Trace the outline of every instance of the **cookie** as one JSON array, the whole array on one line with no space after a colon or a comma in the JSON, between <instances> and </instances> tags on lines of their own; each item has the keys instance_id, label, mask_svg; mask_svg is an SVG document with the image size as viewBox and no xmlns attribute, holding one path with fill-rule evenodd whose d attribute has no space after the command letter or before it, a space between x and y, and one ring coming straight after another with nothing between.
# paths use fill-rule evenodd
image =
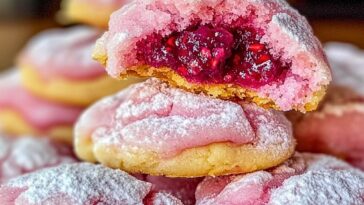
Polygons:
<instances>
[{"instance_id":1,"label":"cookie","mask_svg":"<svg viewBox=\"0 0 364 205\"><path fill-rule=\"evenodd\" d=\"M154 76L162 79L171 85L196 93L204 92L209 95L229 100L238 98L247 101L253 102L263 107L286 111L294 109L304 112L314 110L324 95L331 78L330 69L320 43L314 35L306 19L284 1L278 0L261 1L251 0L209 0L193 1L187 0L181 1L164 0L160 1L134 1L116 12L111 16L109 30L99 39L94 51L94 58L105 65L109 74L116 78L124 78L130 76Z\"/></svg>"},{"instance_id":2,"label":"cookie","mask_svg":"<svg viewBox=\"0 0 364 205\"><path fill-rule=\"evenodd\" d=\"M133 86L113 96L108 97L91 106L80 118L75 127L75 149L77 154L81 159L93 162L97 161L113 168L119 168L128 172L175 177L197 177L210 175L215 176L250 172L275 166L283 162L293 154L295 146L295 141L292 135L291 125L281 112L270 110L266 110L253 104L241 104L212 98L202 94L195 94L171 87L157 79L150 79L145 82Z\"/></svg>"},{"instance_id":3,"label":"cookie","mask_svg":"<svg viewBox=\"0 0 364 205\"><path fill-rule=\"evenodd\" d=\"M77 163L73 164L62 165L58 167L46 169L16 178L11 180L0 187L0 204L12 204L17 205L30 204L34 205L49 204L79 205L92 204L111 204L115 205L134 204L159 205L163 204L178 205L182 205L182 202L169 194L152 191L152 184L139 180L120 170L114 170L102 166L85 163Z\"/></svg>"},{"instance_id":4,"label":"cookie","mask_svg":"<svg viewBox=\"0 0 364 205\"><path fill-rule=\"evenodd\" d=\"M20 83L20 74L15 70L13 70L8 73L4 74L0 77L0 132L12 135L24 135L45 136L61 142L72 144L73 126L83 110L81 107L62 104L49 101L29 93Z\"/></svg>"},{"instance_id":5,"label":"cookie","mask_svg":"<svg viewBox=\"0 0 364 205\"><path fill-rule=\"evenodd\" d=\"M305 205L310 204L314 205L327 204L359 205L364 203L364 173L352 167L344 162L330 156L310 154L306 153L302 154L297 153L294 157L282 165L270 170L255 172L248 174L213 178L209 177L199 184L196 193L197 205L218 204L224 205L253 204L267 205L265 204L283 205L289 204L296 205Z\"/></svg>"},{"instance_id":6,"label":"cookie","mask_svg":"<svg viewBox=\"0 0 364 205\"><path fill-rule=\"evenodd\" d=\"M33 93L43 98L53 101L71 105L82 106L86 106L102 97L113 93L136 81L132 79L123 81L119 81L109 78L105 72L103 67L91 58L91 53L95 41L100 35L100 31L86 26L71 27L73 28L48 30L34 37L23 50L18 58L18 66L21 71L22 81L25 87Z\"/></svg>"}]
</instances>

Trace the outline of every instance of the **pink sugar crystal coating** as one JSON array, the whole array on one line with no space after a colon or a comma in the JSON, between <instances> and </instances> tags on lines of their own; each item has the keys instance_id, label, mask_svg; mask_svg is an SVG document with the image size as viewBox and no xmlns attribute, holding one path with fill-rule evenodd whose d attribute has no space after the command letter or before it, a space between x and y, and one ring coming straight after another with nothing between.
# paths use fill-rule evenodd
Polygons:
<instances>
[{"instance_id":1,"label":"pink sugar crystal coating","mask_svg":"<svg viewBox=\"0 0 364 205\"><path fill-rule=\"evenodd\" d=\"M4 136L0 136L0 182L4 182L10 179L21 175L39 170L48 167L56 166L60 164L75 162L76 160L73 155L70 147L50 141L49 139L43 138L33 138L29 136L23 136L17 139L9 138Z\"/></svg>"},{"instance_id":2,"label":"pink sugar crystal coating","mask_svg":"<svg viewBox=\"0 0 364 205\"><path fill-rule=\"evenodd\" d=\"M38 35L30 41L19 57L22 64L27 64L24 66L30 66L35 69L44 79L49 80L56 78L82 80L86 80L98 77L104 74L104 68L91 58L91 54L95 41L101 34L99 31L90 27L82 26L75 27L64 29L54 29L46 31Z\"/></svg>"},{"instance_id":3,"label":"pink sugar crystal coating","mask_svg":"<svg viewBox=\"0 0 364 205\"><path fill-rule=\"evenodd\" d=\"M149 0L145 1L136 0L114 13L109 23L109 30L98 42L95 49L99 52L106 52L108 58L107 67L109 74L115 77L125 73L130 66L145 64L137 59L137 43L153 34L167 36L175 32L182 32L197 22L201 25L231 25L235 20L240 19L248 20L249 26L262 33L260 43L267 47L274 58L279 58L284 64L289 64L290 68L286 74L284 82L273 82L255 89L259 96L271 98L282 110L289 110L295 107L301 108L312 99L313 94L329 84L331 77L330 70L320 44L313 34L305 18L292 8L283 0L203 0L197 1L187 0L181 1L163 0L153 1Z\"/></svg>"},{"instance_id":4,"label":"pink sugar crystal coating","mask_svg":"<svg viewBox=\"0 0 364 205\"><path fill-rule=\"evenodd\" d=\"M364 95L364 51L353 45L344 43L339 43L333 42L325 45L325 49L330 63L333 71L333 83L337 85L347 86L351 88L362 95Z\"/></svg>"},{"instance_id":5,"label":"pink sugar crystal coating","mask_svg":"<svg viewBox=\"0 0 364 205\"><path fill-rule=\"evenodd\" d=\"M4 110L11 110L22 116L26 122L33 126L40 131L45 131L54 127L55 126L71 126L77 119L83 109L76 107L65 105L47 101L31 94L27 91L21 86L20 81L19 73L13 69L10 73L5 74L0 77L0 112ZM0 128L1 131L1 125Z\"/></svg>"},{"instance_id":6,"label":"pink sugar crystal coating","mask_svg":"<svg viewBox=\"0 0 364 205\"><path fill-rule=\"evenodd\" d=\"M240 145L254 143L257 148L265 149L269 146L276 145L285 150L292 142L292 134L291 125L281 113L271 110L265 110L252 104L241 105L228 101L211 98L201 94L194 94L178 89L169 87L157 79L152 78L143 83L135 85L115 95L104 99L89 108L82 116L76 125L75 131L77 137L92 137L93 144L108 144L133 147L154 151L167 157L177 154L186 149L222 142L230 142Z\"/></svg>"},{"instance_id":7,"label":"pink sugar crystal coating","mask_svg":"<svg viewBox=\"0 0 364 205\"><path fill-rule=\"evenodd\" d=\"M215 178L209 177L204 180L198 187L196 193L197 205L210 204L233 205L262 205L266 204L273 205L284 205L289 204L296 205L319 204L333 204L358 205L364 203L364 173L337 159L324 155L317 155L305 153L301 154L297 153L294 157L279 167L269 170L256 172L244 175L219 177Z\"/></svg>"},{"instance_id":8,"label":"pink sugar crystal coating","mask_svg":"<svg viewBox=\"0 0 364 205\"><path fill-rule=\"evenodd\" d=\"M95 165L87 163L73 163L75 164L62 165L58 167L46 169L16 178L2 185L0 189L0 204L13 205L39 205L52 204L75 205L98 204L106 204L119 205L130 204L173 205L182 205L182 203L171 195L163 193L151 193L152 186L150 183L141 181L120 170L114 170L99 165ZM147 196L152 194L152 197Z\"/></svg>"}]
</instances>

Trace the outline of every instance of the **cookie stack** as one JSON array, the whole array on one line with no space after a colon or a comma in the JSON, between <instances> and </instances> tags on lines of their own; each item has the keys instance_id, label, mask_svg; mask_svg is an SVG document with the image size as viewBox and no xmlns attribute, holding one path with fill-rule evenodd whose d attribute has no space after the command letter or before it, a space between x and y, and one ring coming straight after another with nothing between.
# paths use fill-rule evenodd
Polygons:
<instances>
[{"instance_id":1,"label":"cookie stack","mask_svg":"<svg viewBox=\"0 0 364 205\"><path fill-rule=\"evenodd\" d=\"M59 141L72 144L73 129L73 125L82 111L97 100L105 96L112 94L138 80L133 79L121 82L108 77L102 67L90 58L95 41L102 33L102 28L95 28L88 26L75 26L70 28L60 29L50 29L39 34L32 39L21 52L18 57L16 67L9 74L4 74L1 78L0 114L1 132L12 135L23 135L48 136Z\"/></svg>"},{"instance_id":2,"label":"cookie stack","mask_svg":"<svg viewBox=\"0 0 364 205\"><path fill-rule=\"evenodd\" d=\"M91 162L98 162L109 167L120 169L132 174L143 174L184 178L207 177L196 191L197 204L231 204L268 203L270 198L261 199L268 193L260 190L267 186L275 190L287 179L311 169L311 163L320 164L326 157L307 154L295 154L295 143L290 122L284 116L283 111L295 110L303 113L315 110L325 94L331 79L330 68L319 41L315 38L307 21L283 1L268 1L264 2L246 1L134 1L112 15L109 24L109 30L97 41L93 57L104 65L110 76L119 79L125 79L132 76L153 78L130 87L113 96L108 97L91 106L77 122L75 130L75 151L79 158ZM262 181L257 184L246 184L250 180L245 173L258 172L262 170L269 170L264 180L260 175L251 179ZM252 198L232 197L241 194L252 185L257 191ZM238 189L224 193L216 190L229 189L230 185ZM243 184L232 185L241 179ZM275 171L271 168L284 164ZM278 197L272 201L285 199ZM325 168L319 164L320 170Z\"/></svg>"},{"instance_id":3,"label":"cookie stack","mask_svg":"<svg viewBox=\"0 0 364 205\"><path fill-rule=\"evenodd\" d=\"M301 113L316 110L325 95L331 80L331 72L321 45L314 35L306 19L284 1L276 0L257 1L253 0L201 0L197 1L153 0L134 0L120 8L124 1L100 1L70 0L65 2L64 13L70 19L104 27L109 20L109 29L97 40L92 56L105 66L110 78L105 77L101 82L118 79L118 93L100 100L89 107L75 123L73 145L78 158L86 162L70 164L43 170L8 181L0 187L0 204L95 204L120 205L131 204L164 205L282 204L364 204L364 173L335 158L324 155L295 152L296 142L291 122L285 116L285 111L295 111ZM86 37L79 31L68 37L67 32L29 49L19 59L24 83L31 92L50 100L59 100L67 104L83 99L81 105L85 105L108 92L110 87L89 80L93 74L85 70L94 66L87 63L87 54L76 49L95 40L95 35ZM145 81L121 90L133 77L150 78ZM36 59L55 69L45 71L43 67L26 59ZM66 68L59 66L61 62L71 66ZM79 27L73 30L91 30ZM31 58L25 56L40 56Z\"/></svg>"},{"instance_id":4,"label":"cookie stack","mask_svg":"<svg viewBox=\"0 0 364 205\"><path fill-rule=\"evenodd\" d=\"M103 33L99 28L94 28L87 26L75 26L70 28L60 29L53 29L45 31L32 38L18 56L15 67L0 76L0 145L1 149L0 160L0 182L6 181L10 178L46 167L77 161L72 151L73 131L73 126L84 109L102 97L112 94L138 80L133 79L121 82L108 77L103 67L90 58L96 39ZM64 158L68 160L59 160Z\"/></svg>"},{"instance_id":5,"label":"cookie stack","mask_svg":"<svg viewBox=\"0 0 364 205\"><path fill-rule=\"evenodd\" d=\"M278 165L290 158L294 152L295 142L292 133L291 125L281 112L275 110L287 111L294 109L304 112L315 109L325 93L331 78L330 70L320 44L313 35L307 21L285 3L280 1L271 1L269 6L248 1L215 1L208 3L204 1L178 3L174 1L136 1L111 15L110 28L98 41L93 56L106 66L108 73L113 77L125 79L130 76L157 77L131 87L92 106L77 123L75 133L75 149L80 158L93 162L97 161L114 168L119 168L129 172L176 177L189 177L216 176L246 173L270 168Z\"/></svg>"}]
</instances>

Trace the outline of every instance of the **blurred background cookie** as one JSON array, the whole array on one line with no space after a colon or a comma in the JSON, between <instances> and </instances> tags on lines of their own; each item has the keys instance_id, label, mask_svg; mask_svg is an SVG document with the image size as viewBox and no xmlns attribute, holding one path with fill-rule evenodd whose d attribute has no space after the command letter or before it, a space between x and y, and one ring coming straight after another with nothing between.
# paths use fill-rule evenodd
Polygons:
<instances>
[{"instance_id":1,"label":"blurred background cookie","mask_svg":"<svg viewBox=\"0 0 364 205\"><path fill-rule=\"evenodd\" d=\"M0 76L0 132L13 135L23 135L46 136L56 140L70 144L72 143L73 129L73 125L76 121L83 110L81 107L73 106L52 102L33 95L21 85L20 76L19 71L15 69L10 71Z\"/></svg>"},{"instance_id":2,"label":"blurred background cookie","mask_svg":"<svg viewBox=\"0 0 364 205\"><path fill-rule=\"evenodd\" d=\"M36 36L31 40L18 57L18 67L20 68L21 78L24 86L30 91L37 95L49 100L66 104L81 106L87 106L103 96L112 94L130 84L138 81L131 79L122 81L118 81L108 77L103 67L91 58L92 49L96 40L101 34L100 30L85 26L78 26L65 29L55 29L46 31Z\"/></svg>"}]
</instances>

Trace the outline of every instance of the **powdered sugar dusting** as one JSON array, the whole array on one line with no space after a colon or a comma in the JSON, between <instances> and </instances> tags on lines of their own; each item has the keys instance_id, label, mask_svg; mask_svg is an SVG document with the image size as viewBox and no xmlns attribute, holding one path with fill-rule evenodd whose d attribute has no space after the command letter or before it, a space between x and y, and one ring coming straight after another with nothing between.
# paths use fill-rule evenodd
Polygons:
<instances>
[{"instance_id":1,"label":"powdered sugar dusting","mask_svg":"<svg viewBox=\"0 0 364 205\"><path fill-rule=\"evenodd\" d=\"M74 162L77 160L72 156L70 147L52 142L45 138L40 139L27 136L23 136L17 139L13 139L6 137L2 136L0 139L0 181L5 181L9 179L20 175L38 170L46 167L55 166L61 164Z\"/></svg>"},{"instance_id":2,"label":"powdered sugar dusting","mask_svg":"<svg viewBox=\"0 0 364 205\"><path fill-rule=\"evenodd\" d=\"M269 0L265 1L251 0L221 0L181 1L163 0L161 1L134 1L113 14L110 21L110 29L99 41L96 50L99 56L107 55L107 69L110 75L117 77L126 73L129 67L144 64L137 61L135 48L138 41L154 33L165 35L178 31L182 31L190 26L195 22L201 22L201 24L218 24L222 22L229 24L240 17L251 20L253 26L264 33L261 41L269 46L273 55L279 57L283 62L291 64L291 68L287 75L287 79L282 83L273 83L255 90L261 98L271 98L282 110L298 109L304 110L303 106L312 100L314 93L319 91L329 84L332 76L320 43L314 36L311 28L306 19L284 1L280 0ZM120 35L124 37L115 41L115 37Z\"/></svg>"},{"instance_id":3,"label":"powdered sugar dusting","mask_svg":"<svg viewBox=\"0 0 364 205\"><path fill-rule=\"evenodd\" d=\"M259 171L254 173L230 177L227 183L220 184L214 182L220 180L220 178L206 178L199 186L196 193L198 205L205 204L259 204L280 205L291 204L296 205L319 204L343 204L348 205L352 204L357 205L364 203L364 173L351 167L351 166L335 158L324 155L304 154L297 153L293 158L277 168L265 171ZM208 191L215 188L214 192ZM213 188L210 186L218 186Z\"/></svg>"},{"instance_id":4,"label":"powdered sugar dusting","mask_svg":"<svg viewBox=\"0 0 364 205\"><path fill-rule=\"evenodd\" d=\"M301 175L291 177L285 181L282 186L272 192L270 202L269 204L280 205L291 204L295 205L316 204L331 204L354 205L364 204L364 173L352 168L348 165L331 157L324 156L316 157L309 154L304 154L304 157L310 158L308 165L307 172Z\"/></svg>"},{"instance_id":5,"label":"powdered sugar dusting","mask_svg":"<svg viewBox=\"0 0 364 205\"><path fill-rule=\"evenodd\" d=\"M113 105L116 109L106 109L104 105L110 100L104 100L90 108L81 118L76 127L76 132L83 133L90 133L79 129L93 130L92 135L94 143L120 144L155 151L166 156L175 154L188 148L197 147L219 142L232 142L238 144L245 144L252 143L263 149L270 145L282 145L286 149L293 139L290 124L281 113L263 109L253 105L240 105L232 102L215 99L202 95L193 94L179 89L171 88L157 79L151 79L146 82L131 87L111 98L117 101L118 106ZM93 124L84 120L98 113L105 115L105 110L110 119Z\"/></svg>"},{"instance_id":6,"label":"powdered sugar dusting","mask_svg":"<svg viewBox=\"0 0 364 205\"><path fill-rule=\"evenodd\" d=\"M46 202L49 204L54 204L54 199L58 200L61 195L61 204L68 204L79 205L90 204L97 202L100 204L113 204L117 205L128 204L143 204L143 200L149 192L151 188L151 184L138 180L124 172L119 170L114 170L98 165L94 165L87 163L81 163L77 164L70 164L48 169L42 170L35 173L23 176L10 181L2 187L21 188L27 189L17 197L16 201L20 201L27 202L31 204L42 204Z\"/></svg>"}]
</instances>

